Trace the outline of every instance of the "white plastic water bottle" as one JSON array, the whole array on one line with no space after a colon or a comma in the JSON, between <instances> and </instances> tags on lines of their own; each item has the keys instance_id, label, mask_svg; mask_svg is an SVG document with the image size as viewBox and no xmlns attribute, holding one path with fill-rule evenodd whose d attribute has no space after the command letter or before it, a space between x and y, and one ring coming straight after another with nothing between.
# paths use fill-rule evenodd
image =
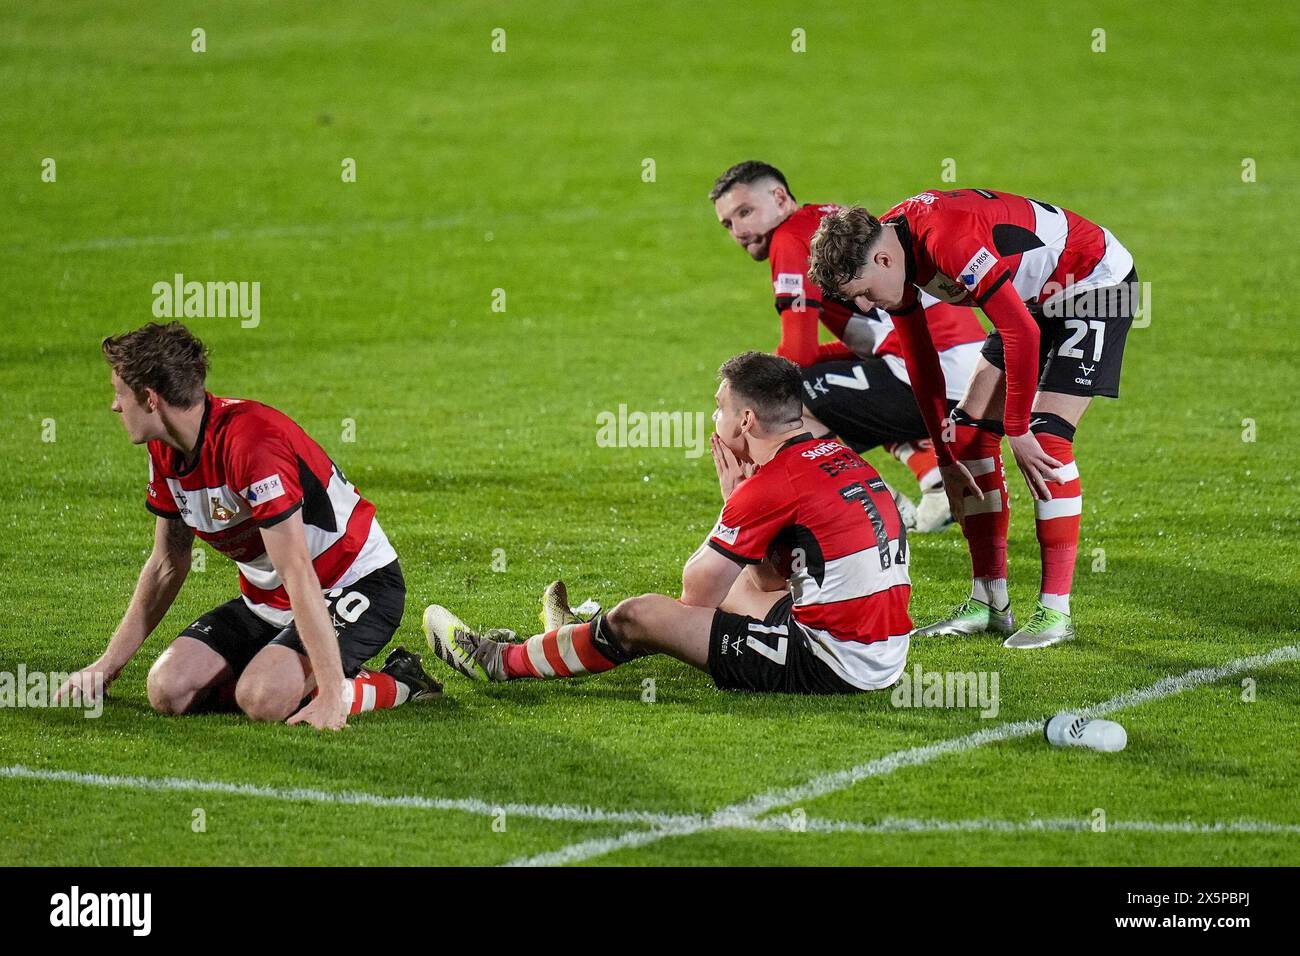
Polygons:
<instances>
[{"instance_id":1,"label":"white plastic water bottle","mask_svg":"<svg viewBox=\"0 0 1300 956\"><path fill-rule=\"evenodd\" d=\"M1127 743L1127 733L1120 724L1108 720L1083 718L1071 713L1059 713L1047 721L1044 728L1044 735L1048 742L1055 746L1081 746L1104 752L1117 752L1123 750Z\"/></svg>"}]
</instances>

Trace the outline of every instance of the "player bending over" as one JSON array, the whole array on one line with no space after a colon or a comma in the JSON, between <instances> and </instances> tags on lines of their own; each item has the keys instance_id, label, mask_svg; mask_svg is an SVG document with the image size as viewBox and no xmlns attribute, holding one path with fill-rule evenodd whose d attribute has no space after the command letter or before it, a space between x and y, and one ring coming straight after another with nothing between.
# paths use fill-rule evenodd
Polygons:
<instances>
[{"instance_id":1,"label":"player bending over","mask_svg":"<svg viewBox=\"0 0 1300 956\"><path fill-rule=\"evenodd\" d=\"M720 176L709 194L720 223L755 261L769 260L776 308L781 320L781 337L776 352L802 367L805 405L812 415L859 453L881 445L915 474L922 494L914 529L921 533L940 530L953 520L937 461L915 398L892 320L881 308L856 309L849 303L811 283L806 276L811 239L823 217L842 208L833 204L797 204L781 171L765 163L747 160L730 168ZM944 375L948 400L955 406L972 374L985 333L972 309L946 304L926 294L922 302ZM818 320L835 335L835 341L818 345Z\"/></svg>"},{"instance_id":2,"label":"player bending over","mask_svg":"<svg viewBox=\"0 0 1300 956\"><path fill-rule=\"evenodd\" d=\"M101 346L112 371L113 407L133 444L148 443L150 473L146 506L156 517L153 551L144 566L127 611L101 658L68 679L58 694L88 695L115 679L169 610L188 574L194 535L237 562L242 595L208 612L186 628L156 660L146 680L150 704L161 714L184 714L230 699L253 720L305 722L319 729L344 727L348 715L436 694L441 688L421 670L419 656L395 648L379 673L361 666L387 644L401 622L406 591L396 554L375 517L375 512L316 442L283 413L253 401L214 397L205 390L207 349L182 324L172 322L105 339Z\"/></svg>"},{"instance_id":3,"label":"player bending over","mask_svg":"<svg viewBox=\"0 0 1300 956\"><path fill-rule=\"evenodd\" d=\"M843 693L888 688L905 668L911 625L907 610L910 593L905 532L885 483L855 452L836 441L815 438L802 424L802 381L796 366L780 357L750 351L723 364L714 417L713 454L725 503L716 527L684 566L681 600L654 593L628 599L587 623L576 621L566 604L552 623L562 625L514 644L475 634L446 609L434 604L425 611L424 624L430 645L443 660L466 676L483 681L568 677L602 672L639 657L662 652L709 673L719 688L814 694Z\"/></svg>"},{"instance_id":4,"label":"player bending over","mask_svg":"<svg viewBox=\"0 0 1300 956\"><path fill-rule=\"evenodd\" d=\"M810 279L864 306L882 306L890 311L953 509L961 522L971 555L973 582L970 598L944 620L917 631L917 635L993 632L1010 635L1005 646L1034 649L1074 638L1070 594L1080 528L1081 492L1073 445L1076 429L1093 396L1118 397L1122 355L1138 294L1133 258L1109 231L1061 207L1015 195L979 189L924 192L903 202L878 219L859 207L825 216L811 244ZM1034 615L1016 631L1006 591L1008 502L1001 453L1004 432L1033 498L1042 566L1040 596ZM977 304L994 325L960 405L947 417L942 371L920 296L925 292L955 304Z\"/></svg>"}]
</instances>

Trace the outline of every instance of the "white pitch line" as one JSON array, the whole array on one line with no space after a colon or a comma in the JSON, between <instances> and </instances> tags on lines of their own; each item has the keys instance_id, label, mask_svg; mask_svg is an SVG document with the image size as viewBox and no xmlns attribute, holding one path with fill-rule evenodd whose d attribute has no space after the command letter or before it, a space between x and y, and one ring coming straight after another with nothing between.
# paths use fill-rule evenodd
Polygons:
<instances>
[{"instance_id":1,"label":"white pitch line","mask_svg":"<svg viewBox=\"0 0 1300 956\"><path fill-rule=\"evenodd\" d=\"M307 788L279 788L253 784L171 777L149 777L98 774L12 765L0 768L0 778L68 783L106 788L188 793L210 793L296 802L412 809L448 810L493 817L499 813L552 821L605 823L636 823L655 826L678 826L703 820L698 815L633 810L617 811L573 805L545 805L507 802L495 803L477 798L433 798L416 795L390 796L354 791L329 791Z\"/></svg>"},{"instance_id":2,"label":"white pitch line","mask_svg":"<svg viewBox=\"0 0 1300 956\"><path fill-rule=\"evenodd\" d=\"M851 787L865 779L887 775L905 767L921 765L948 754L968 751L995 742L1028 736L1041 731L1046 718L1005 724L959 737L896 752L841 771L820 775L796 786L761 793L718 810L701 822L679 821L617 836L577 842L558 850L513 860L505 865L552 866L584 861L632 846L643 846L669 837L684 836L708 830L744 827L744 821ZM1300 643L1277 648L1264 654L1237 659L1220 666L1168 676L1147 687L1132 689L1101 703L1076 711L1082 716L1099 716L1164 698L1247 671L1300 659Z\"/></svg>"},{"instance_id":3,"label":"white pitch line","mask_svg":"<svg viewBox=\"0 0 1300 956\"><path fill-rule=\"evenodd\" d=\"M613 811L568 805L496 804L475 798L455 799L414 796L393 797L353 791L335 792L303 788L279 788L172 777L158 778L96 774L15 766L0 767L0 778L66 783L114 789L133 789L160 792L209 793L287 801L404 809L450 810L491 817L499 812L547 821L641 823L654 829L632 830L615 837L583 842L582 846L603 848L606 853L656 842L668 835L685 835L705 829L731 829L761 832L793 832L875 834L950 832L1090 832L1092 821L1078 818L1038 819L1015 821L984 818L960 820L886 818L874 823L816 818L797 819L790 814L760 818L734 815L711 821L697 814L673 814L644 811ZM1109 820L1107 831L1195 834L1237 833L1300 834L1300 825L1252 820L1213 821L1141 821ZM535 857L527 861L534 866L543 860Z\"/></svg>"}]
</instances>

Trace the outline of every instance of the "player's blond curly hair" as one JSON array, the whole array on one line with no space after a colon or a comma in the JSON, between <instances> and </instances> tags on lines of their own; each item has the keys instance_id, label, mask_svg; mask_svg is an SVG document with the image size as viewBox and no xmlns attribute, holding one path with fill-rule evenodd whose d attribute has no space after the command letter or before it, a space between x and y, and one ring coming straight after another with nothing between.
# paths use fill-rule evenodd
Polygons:
<instances>
[{"instance_id":1,"label":"player's blond curly hair","mask_svg":"<svg viewBox=\"0 0 1300 956\"><path fill-rule=\"evenodd\" d=\"M832 294L837 293L841 286L855 278L868 259L870 250L883 231L882 223L862 207L847 207L825 215L811 239L808 276L815 285Z\"/></svg>"}]
</instances>

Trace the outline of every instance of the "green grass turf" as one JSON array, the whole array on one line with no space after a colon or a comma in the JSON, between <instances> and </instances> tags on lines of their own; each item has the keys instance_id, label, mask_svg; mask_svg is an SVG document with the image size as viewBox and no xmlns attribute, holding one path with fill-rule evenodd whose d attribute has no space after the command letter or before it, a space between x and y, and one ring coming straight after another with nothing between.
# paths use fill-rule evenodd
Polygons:
<instances>
[{"instance_id":1,"label":"green grass turf","mask_svg":"<svg viewBox=\"0 0 1300 956\"><path fill-rule=\"evenodd\" d=\"M1296 642L1297 531L1294 372L1300 357L1282 291L1298 269L1296 128L1278 107L1293 84L1300 14L1283 2L1233 12L1211 3L1146 6L1118 3L835 5L670 3L613 9L606 4L19 4L0 4L0 189L5 227L0 238L0 576L0 670L69 670L95 659L119 617L150 542L143 450L129 446L112 415L98 338L151 320L152 283L172 277L262 282L261 326L193 319L213 353L212 390L271 402L301 421L373 501L402 558L411 594L401 641L419 644L419 610L433 599L478 622L529 629L540 587L562 573L578 599L667 591L718 512L713 469L679 450L598 448L595 415L609 409L707 411L719 362L777 339L766 274L724 238L703 195L721 168L755 155L784 167L800 200L861 200L878 209L939 182L942 160L956 159L958 185L999 187L1063 204L1104 223L1132 249L1153 294L1152 324L1129 335L1122 402L1098 402L1077 440L1086 501L1075 604L1080 640L1049 652L1011 655L987 639L917 643L912 658L928 670L998 670L1003 700L996 721L962 710L895 710L885 697L815 700L722 694L684 665L654 659L581 683L481 688L448 676L444 701L359 718L337 737L219 717L172 719L149 712L143 677L171 634L234 592L235 570L214 554L118 684L102 719L40 710L0 710L0 763L105 774L185 777L262 785L698 813L905 748L1108 698L1135 685ZM1258 820L1297 825L1295 739L1300 669L1290 663L1256 674L1258 701L1244 704L1237 678L1122 713L1131 743L1122 755L1051 751L1037 737L1008 741L865 782L807 805L810 816L848 820L1084 817L1101 806L1112 820ZM623 832L628 826L514 819L498 834L488 817L0 780L0 863L497 863ZM1300 837L1235 834L791 834L715 831L594 858L593 863L1300 863ZM968 566L959 534L912 538L913 617L925 623L963 596ZM1023 614L1038 587L1031 505L1013 473L1012 592ZM907 486L906 472L874 454L885 477ZM490 53L492 28L507 29L507 53ZM340 182L342 158L357 159L358 182ZM202 26L208 52L190 53L190 30ZM44 157L57 160L57 183L39 181ZM807 53L790 52L793 28L807 30ZM194 807L208 812L207 833L190 832ZM1091 53L1093 28L1107 30L1107 52ZM1258 182L1241 182L1245 157L1257 161ZM356 443L341 442L343 418L356 420ZM655 678L657 702L640 701L644 678ZM507 290L507 312L489 309L496 288Z\"/></svg>"}]
</instances>

